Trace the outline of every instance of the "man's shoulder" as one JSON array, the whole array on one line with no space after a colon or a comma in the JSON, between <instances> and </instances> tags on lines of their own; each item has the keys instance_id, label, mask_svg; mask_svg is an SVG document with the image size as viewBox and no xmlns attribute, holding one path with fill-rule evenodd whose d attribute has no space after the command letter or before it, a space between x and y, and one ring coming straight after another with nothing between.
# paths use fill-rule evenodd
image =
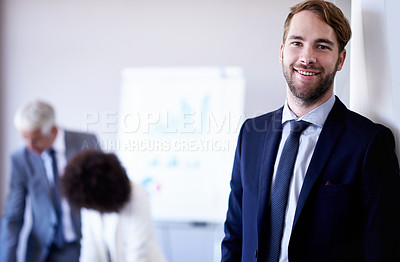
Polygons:
<instances>
[{"instance_id":1,"label":"man's shoulder","mask_svg":"<svg viewBox=\"0 0 400 262\"><path fill-rule=\"evenodd\" d=\"M100 147L99 142L97 137L94 133L90 133L86 132L69 130L64 129L64 133L65 141L67 148L67 152L69 150L68 149L79 148L79 150L90 149L100 149Z\"/></svg>"},{"instance_id":2,"label":"man's shoulder","mask_svg":"<svg viewBox=\"0 0 400 262\"><path fill-rule=\"evenodd\" d=\"M281 108L255 117L249 118L244 122L243 127L244 128L248 131L260 131L264 130L264 132L267 128L272 127L280 126L282 121L282 115L283 107L281 107Z\"/></svg>"},{"instance_id":3,"label":"man's shoulder","mask_svg":"<svg viewBox=\"0 0 400 262\"><path fill-rule=\"evenodd\" d=\"M368 126L372 127L376 127L380 125L380 124L374 122L370 119L367 117L349 109L348 108L348 112L346 122L348 125L364 127Z\"/></svg>"},{"instance_id":4,"label":"man's shoulder","mask_svg":"<svg viewBox=\"0 0 400 262\"><path fill-rule=\"evenodd\" d=\"M249 120L258 121L266 121L270 120L274 118L279 118L280 122L281 121L282 111L283 111L283 107L280 108L266 113L250 118L249 119Z\"/></svg>"},{"instance_id":5,"label":"man's shoulder","mask_svg":"<svg viewBox=\"0 0 400 262\"><path fill-rule=\"evenodd\" d=\"M70 136L85 137L89 136L91 137L95 137L97 136L93 133L80 131L74 130L65 129L63 130L65 135L66 136Z\"/></svg>"},{"instance_id":6,"label":"man's shoulder","mask_svg":"<svg viewBox=\"0 0 400 262\"><path fill-rule=\"evenodd\" d=\"M343 105L338 105L341 107L335 111L339 116L334 116L337 120L345 125L347 132L351 132L358 137L358 136L363 137L369 137L374 135L378 132L383 131L387 132L391 132L389 128L382 124L375 122L369 118L356 112L349 109ZM342 113L345 112L345 114Z\"/></svg>"},{"instance_id":7,"label":"man's shoulder","mask_svg":"<svg viewBox=\"0 0 400 262\"><path fill-rule=\"evenodd\" d=\"M390 137L394 135L393 134L391 130L386 126L380 123L375 122L368 118L362 115L355 112L349 110L349 116L346 121L346 125L349 130L350 130L354 133L354 137L359 137L359 139L364 138L369 140L373 137L377 136L379 134L383 134Z\"/></svg>"},{"instance_id":8,"label":"man's shoulder","mask_svg":"<svg viewBox=\"0 0 400 262\"><path fill-rule=\"evenodd\" d=\"M15 150L11 153L11 157L14 158L15 158L19 159L24 157L27 153L27 147L25 146L21 146L21 147Z\"/></svg>"}]
</instances>

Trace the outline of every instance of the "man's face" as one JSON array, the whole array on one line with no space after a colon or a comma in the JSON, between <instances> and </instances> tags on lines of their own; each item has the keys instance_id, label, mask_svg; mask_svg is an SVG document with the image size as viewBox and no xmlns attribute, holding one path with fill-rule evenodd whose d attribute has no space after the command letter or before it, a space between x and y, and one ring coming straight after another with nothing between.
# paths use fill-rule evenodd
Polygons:
<instances>
[{"instance_id":1,"label":"man's face","mask_svg":"<svg viewBox=\"0 0 400 262\"><path fill-rule=\"evenodd\" d=\"M37 154L41 154L44 151L48 149L52 146L55 139L57 132L57 130L54 126L48 134L43 134L41 130L40 129L31 131L24 130L20 130L20 132L25 141L26 144L29 150L32 151Z\"/></svg>"},{"instance_id":2,"label":"man's face","mask_svg":"<svg viewBox=\"0 0 400 262\"><path fill-rule=\"evenodd\" d=\"M314 12L305 10L294 15L291 22L285 42L281 45L280 54L280 61L282 65L283 71L289 90L288 95L293 97L308 105L311 105L327 99L332 95L334 78L337 71L341 71L346 54L345 50L339 54L337 38L333 29L326 23Z\"/></svg>"}]
</instances>

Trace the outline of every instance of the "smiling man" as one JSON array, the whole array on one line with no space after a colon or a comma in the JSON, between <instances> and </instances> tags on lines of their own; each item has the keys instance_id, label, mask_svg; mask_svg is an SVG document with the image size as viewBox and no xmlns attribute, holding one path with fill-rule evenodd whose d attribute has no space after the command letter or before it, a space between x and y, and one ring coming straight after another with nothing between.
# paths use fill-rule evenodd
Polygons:
<instances>
[{"instance_id":1,"label":"smiling man","mask_svg":"<svg viewBox=\"0 0 400 262\"><path fill-rule=\"evenodd\" d=\"M266 261L270 262L303 261L341 261L400 261L400 178L393 134L389 129L347 109L333 91L336 72L342 69L346 56L345 47L351 36L350 26L340 9L330 2L310 0L292 7L284 26L283 42L280 49L280 61L286 82L287 100L283 107L273 112L245 121L240 132L233 168L228 211L225 224L225 237L222 243L222 261Z\"/></svg>"}]
</instances>

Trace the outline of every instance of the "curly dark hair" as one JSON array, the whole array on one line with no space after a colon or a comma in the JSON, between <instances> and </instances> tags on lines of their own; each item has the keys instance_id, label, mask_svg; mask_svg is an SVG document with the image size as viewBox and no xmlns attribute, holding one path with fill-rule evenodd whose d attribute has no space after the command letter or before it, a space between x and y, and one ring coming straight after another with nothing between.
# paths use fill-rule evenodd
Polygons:
<instances>
[{"instance_id":1,"label":"curly dark hair","mask_svg":"<svg viewBox=\"0 0 400 262\"><path fill-rule=\"evenodd\" d=\"M63 176L60 180L61 192L69 201L70 205L74 208L83 208L93 209L103 213L108 212L117 212L129 201L131 193L131 184L125 170L115 154L90 149L81 152L74 156L68 163Z\"/></svg>"}]
</instances>

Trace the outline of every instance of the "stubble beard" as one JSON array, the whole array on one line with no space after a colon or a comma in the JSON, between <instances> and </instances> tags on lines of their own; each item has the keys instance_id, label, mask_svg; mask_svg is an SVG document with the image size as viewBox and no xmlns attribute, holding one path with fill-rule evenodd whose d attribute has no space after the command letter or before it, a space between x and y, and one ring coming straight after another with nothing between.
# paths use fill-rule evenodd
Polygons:
<instances>
[{"instance_id":1,"label":"stubble beard","mask_svg":"<svg viewBox=\"0 0 400 262\"><path fill-rule=\"evenodd\" d=\"M307 105L313 105L326 95L332 87L337 70L339 63L339 58L333 71L328 74L318 83L314 86L311 86L302 91L301 87L297 86L294 79L292 65L286 67L283 61L282 66L283 73L290 91L292 95ZM313 67L303 68L304 69L310 69Z\"/></svg>"}]
</instances>

